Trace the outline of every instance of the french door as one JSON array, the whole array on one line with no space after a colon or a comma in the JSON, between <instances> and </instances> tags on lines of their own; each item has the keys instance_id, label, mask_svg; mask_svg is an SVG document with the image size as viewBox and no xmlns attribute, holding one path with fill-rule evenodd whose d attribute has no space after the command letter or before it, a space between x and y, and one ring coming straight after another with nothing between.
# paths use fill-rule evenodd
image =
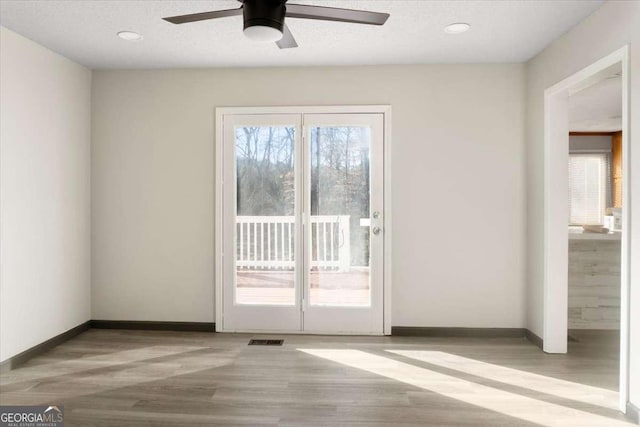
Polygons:
<instances>
[{"instance_id":1,"label":"french door","mask_svg":"<svg viewBox=\"0 0 640 427\"><path fill-rule=\"evenodd\" d=\"M383 190L383 114L229 114L223 116L222 133L221 238L222 290L222 331L285 332L383 334L384 197Z\"/></svg>"}]
</instances>

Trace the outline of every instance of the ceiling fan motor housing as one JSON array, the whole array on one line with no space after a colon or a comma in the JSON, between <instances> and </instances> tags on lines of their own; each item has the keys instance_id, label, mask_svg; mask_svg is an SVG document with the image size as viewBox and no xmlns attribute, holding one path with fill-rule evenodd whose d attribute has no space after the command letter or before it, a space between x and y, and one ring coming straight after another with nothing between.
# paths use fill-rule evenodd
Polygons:
<instances>
[{"instance_id":1,"label":"ceiling fan motor housing","mask_svg":"<svg viewBox=\"0 0 640 427\"><path fill-rule=\"evenodd\" d=\"M265 26L274 28L283 33L284 20L286 12L285 0L243 0L243 9L244 29L255 26Z\"/></svg>"}]
</instances>

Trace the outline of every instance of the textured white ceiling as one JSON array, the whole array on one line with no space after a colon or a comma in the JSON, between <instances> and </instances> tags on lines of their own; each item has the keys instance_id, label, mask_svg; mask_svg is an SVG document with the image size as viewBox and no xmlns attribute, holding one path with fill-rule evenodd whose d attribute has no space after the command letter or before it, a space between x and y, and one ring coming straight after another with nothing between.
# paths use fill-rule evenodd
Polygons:
<instances>
[{"instance_id":1,"label":"textured white ceiling","mask_svg":"<svg viewBox=\"0 0 640 427\"><path fill-rule=\"evenodd\" d=\"M610 132L622 130L622 81L620 75L612 75L589 87L573 95L569 99L569 125L570 131L583 132Z\"/></svg>"},{"instance_id":2,"label":"textured white ceiling","mask_svg":"<svg viewBox=\"0 0 640 427\"><path fill-rule=\"evenodd\" d=\"M383 27L289 18L287 23L300 45L298 49L280 50L273 44L255 44L242 35L242 20L240 16L180 25L164 22L161 17L239 7L237 0L192 1L112 0L0 0L0 24L80 63L94 69L113 68L157 68L374 64L455 63L522 62L528 60L556 38L589 15L603 3L599 0L502 1L340 0L318 1L300 0L291 2L307 4L371 10L390 13L391 17ZM442 28L452 22L468 22L473 26L469 32L457 35L446 35ZM121 29L140 32L145 38L139 42L126 42L115 36Z\"/></svg>"}]
</instances>

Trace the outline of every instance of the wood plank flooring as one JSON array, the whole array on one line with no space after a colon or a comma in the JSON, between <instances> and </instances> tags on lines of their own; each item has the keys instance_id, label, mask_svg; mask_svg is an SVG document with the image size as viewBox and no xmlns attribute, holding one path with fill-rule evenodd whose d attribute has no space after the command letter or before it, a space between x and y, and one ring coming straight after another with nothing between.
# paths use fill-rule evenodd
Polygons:
<instances>
[{"instance_id":1,"label":"wood plank flooring","mask_svg":"<svg viewBox=\"0 0 640 427\"><path fill-rule=\"evenodd\" d=\"M50 404L64 405L66 426L278 425L283 426L331 425L386 426L629 426L616 409L618 370L616 342L587 336L571 342L568 355L547 355L522 338L493 338L348 337L285 335L258 337L286 339L282 347L247 346L249 339L257 335L182 332L105 330L92 329L15 370L0 374L0 405Z\"/></svg>"}]
</instances>

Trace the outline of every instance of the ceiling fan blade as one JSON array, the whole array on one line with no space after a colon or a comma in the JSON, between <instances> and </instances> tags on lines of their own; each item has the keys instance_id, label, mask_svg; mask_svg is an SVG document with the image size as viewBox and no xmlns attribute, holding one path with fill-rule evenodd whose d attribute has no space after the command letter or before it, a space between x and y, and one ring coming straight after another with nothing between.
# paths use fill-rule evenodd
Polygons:
<instances>
[{"instance_id":1,"label":"ceiling fan blade","mask_svg":"<svg viewBox=\"0 0 640 427\"><path fill-rule=\"evenodd\" d=\"M323 20L376 25L383 25L390 15L386 13L382 13L358 10L336 8L295 4L286 3L286 17Z\"/></svg>"},{"instance_id":2,"label":"ceiling fan blade","mask_svg":"<svg viewBox=\"0 0 640 427\"><path fill-rule=\"evenodd\" d=\"M225 17L231 16L242 15L243 11L243 7L236 9L223 10L207 12L176 16L164 18L162 19L174 24L180 24Z\"/></svg>"},{"instance_id":3,"label":"ceiling fan blade","mask_svg":"<svg viewBox=\"0 0 640 427\"><path fill-rule=\"evenodd\" d=\"M283 29L283 38L276 42L277 46L281 49L285 49L299 47L294 37L285 23Z\"/></svg>"}]
</instances>

